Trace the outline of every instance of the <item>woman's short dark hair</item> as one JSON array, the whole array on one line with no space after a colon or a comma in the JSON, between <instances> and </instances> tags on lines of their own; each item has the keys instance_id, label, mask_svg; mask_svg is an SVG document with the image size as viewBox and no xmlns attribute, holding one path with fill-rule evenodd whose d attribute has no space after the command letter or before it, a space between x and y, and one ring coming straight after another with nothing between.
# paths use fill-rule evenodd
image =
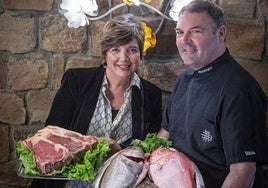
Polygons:
<instances>
[{"instance_id":1,"label":"woman's short dark hair","mask_svg":"<svg viewBox=\"0 0 268 188\"><path fill-rule=\"evenodd\" d=\"M138 45L140 52L140 58L142 59L143 48L144 42L144 32L140 22L134 18L134 16L130 14L122 14L110 19L105 25L103 30L103 34L101 38L101 46L102 56L105 57L108 49L112 48L111 47L124 45L130 42L131 40L136 39L138 43Z\"/></svg>"},{"instance_id":2,"label":"woman's short dark hair","mask_svg":"<svg viewBox=\"0 0 268 188\"><path fill-rule=\"evenodd\" d=\"M193 13L197 12L198 13L205 12L211 17L213 22L214 22L215 26L213 28L215 32L220 26L225 25L226 25L226 19L224 13L224 12L219 6L214 3L210 1L202 0L194 0L185 6L181 9L178 16L180 17L184 12L188 12Z\"/></svg>"}]
</instances>

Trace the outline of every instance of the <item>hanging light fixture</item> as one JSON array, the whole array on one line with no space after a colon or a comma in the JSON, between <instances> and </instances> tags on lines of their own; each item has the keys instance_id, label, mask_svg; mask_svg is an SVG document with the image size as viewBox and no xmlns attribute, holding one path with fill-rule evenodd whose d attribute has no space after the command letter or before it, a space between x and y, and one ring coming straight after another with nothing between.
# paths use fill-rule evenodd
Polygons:
<instances>
[{"instance_id":1,"label":"hanging light fixture","mask_svg":"<svg viewBox=\"0 0 268 188\"><path fill-rule=\"evenodd\" d=\"M163 13L148 3L152 0L142 0L144 1L136 0L121 0L123 2L113 7L110 7L108 11L103 14L99 16L98 13L98 6L96 0L62 0L59 7L59 13L63 15L67 19L68 23L68 27L75 28L79 28L79 27L87 25L92 21L103 19L114 11L124 6L144 6L152 10L158 14L162 17L162 19L157 29L153 32L151 28L144 22L142 23L145 33L145 44L144 49L146 50L142 53L146 53L147 49L156 45L156 39L155 35L160 29L162 25L164 19L173 21L177 21L179 12L181 8L192 0L169 0L166 6L164 13ZM168 7L170 7L169 16L166 15L166 11L168 10ZM108 0L110 5L112 0Z\"/></svg>"},{"instance_id":2,"label":"hanging light fixture","mask_svg":"<svg viewBox=\"0 0 268 188\"><path fill-rule=\"evenodd\" d=\"M124 6L144 6L150 9L151 9L157 13L162 17L165 19L177 21L177 19L178 13L181 8L192 0L169 0L166 7L170 6L169 15L169 16L165 15L165 13L163 13L149 4L152 0L146 0L142 1L138 0L122 0L123 2L111 8L102 15L98 16L98 6L96 0L63 0L60 4L59 11L68 21L68 25L69 27L78 28L82 26L88 25L90 21L100 20L108 15L112 12Z\"/></svg>"}]
</instances>

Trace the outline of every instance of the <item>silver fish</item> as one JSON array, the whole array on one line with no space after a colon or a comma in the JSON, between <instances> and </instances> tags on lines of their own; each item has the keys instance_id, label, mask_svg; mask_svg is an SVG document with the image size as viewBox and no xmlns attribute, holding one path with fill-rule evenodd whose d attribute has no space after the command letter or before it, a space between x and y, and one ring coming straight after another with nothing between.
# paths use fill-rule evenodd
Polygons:
<instances>
[{"instance_id":1,"label":"silver fish","mask_svg":"<svg viewBox=\"0 0 268 188\"><path fill-rule=\"evenodd\" d=\"M143 168L147 165L144 165L145 161L144 154L143 150L140 147L130 146L118 152L108 159L99 170L93 183L93 188L125 188L136 187L145 177L149 168Z\"/></svg>"}]
</instances>

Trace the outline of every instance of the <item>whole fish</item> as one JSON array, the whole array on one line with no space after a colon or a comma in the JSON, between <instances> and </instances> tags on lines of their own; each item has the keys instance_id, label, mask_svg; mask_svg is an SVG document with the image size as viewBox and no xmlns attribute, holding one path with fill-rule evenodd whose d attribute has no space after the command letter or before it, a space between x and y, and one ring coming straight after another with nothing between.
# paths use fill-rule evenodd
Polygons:
<instances>
[{"instance_id":1,"label":"whole fish","mask_svg":"<svg viewBox=\"0 0 268 188\"><path fill-rule=\"evenodd\" d=\"M148 161L145 159L143 150L140 147L130 146L118 152L108 159L104 164L99 170L93 183L92 187L97 188L125 188L136 187L145 177L148 171Z\"/></svg>"},{"instance_id":2,"label":"whole fish","mask_svg":"<svg viewBox=\"0 0 268 188\"><path fill-rule=\"evenodd\" d=\"M205 187L203 181L202 177L198 169L195 165L187 156L180 152L172 148L158 148L151 153L149 160L149 168L148 175L149 177L157 187L162 188L172 187L173 188L200 188Z\"/></svg>"}]
</instances>

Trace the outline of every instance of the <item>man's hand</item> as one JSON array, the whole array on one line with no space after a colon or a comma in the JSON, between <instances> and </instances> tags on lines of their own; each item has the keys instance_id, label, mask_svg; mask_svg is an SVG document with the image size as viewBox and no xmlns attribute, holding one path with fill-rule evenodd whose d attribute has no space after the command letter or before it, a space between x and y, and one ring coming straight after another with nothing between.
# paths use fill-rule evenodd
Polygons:
<instances>
[{"instance_id":1,"label":"man's hand","mask_svg":"<svg viewBox=\"0 0 268 188\"><path fill-rule=\"evenodd\" d=\"M164 138L168 139L169 137L169 132L162 128L158 133L157 136L160 138Z\"/></svg>"}]
</instances>

